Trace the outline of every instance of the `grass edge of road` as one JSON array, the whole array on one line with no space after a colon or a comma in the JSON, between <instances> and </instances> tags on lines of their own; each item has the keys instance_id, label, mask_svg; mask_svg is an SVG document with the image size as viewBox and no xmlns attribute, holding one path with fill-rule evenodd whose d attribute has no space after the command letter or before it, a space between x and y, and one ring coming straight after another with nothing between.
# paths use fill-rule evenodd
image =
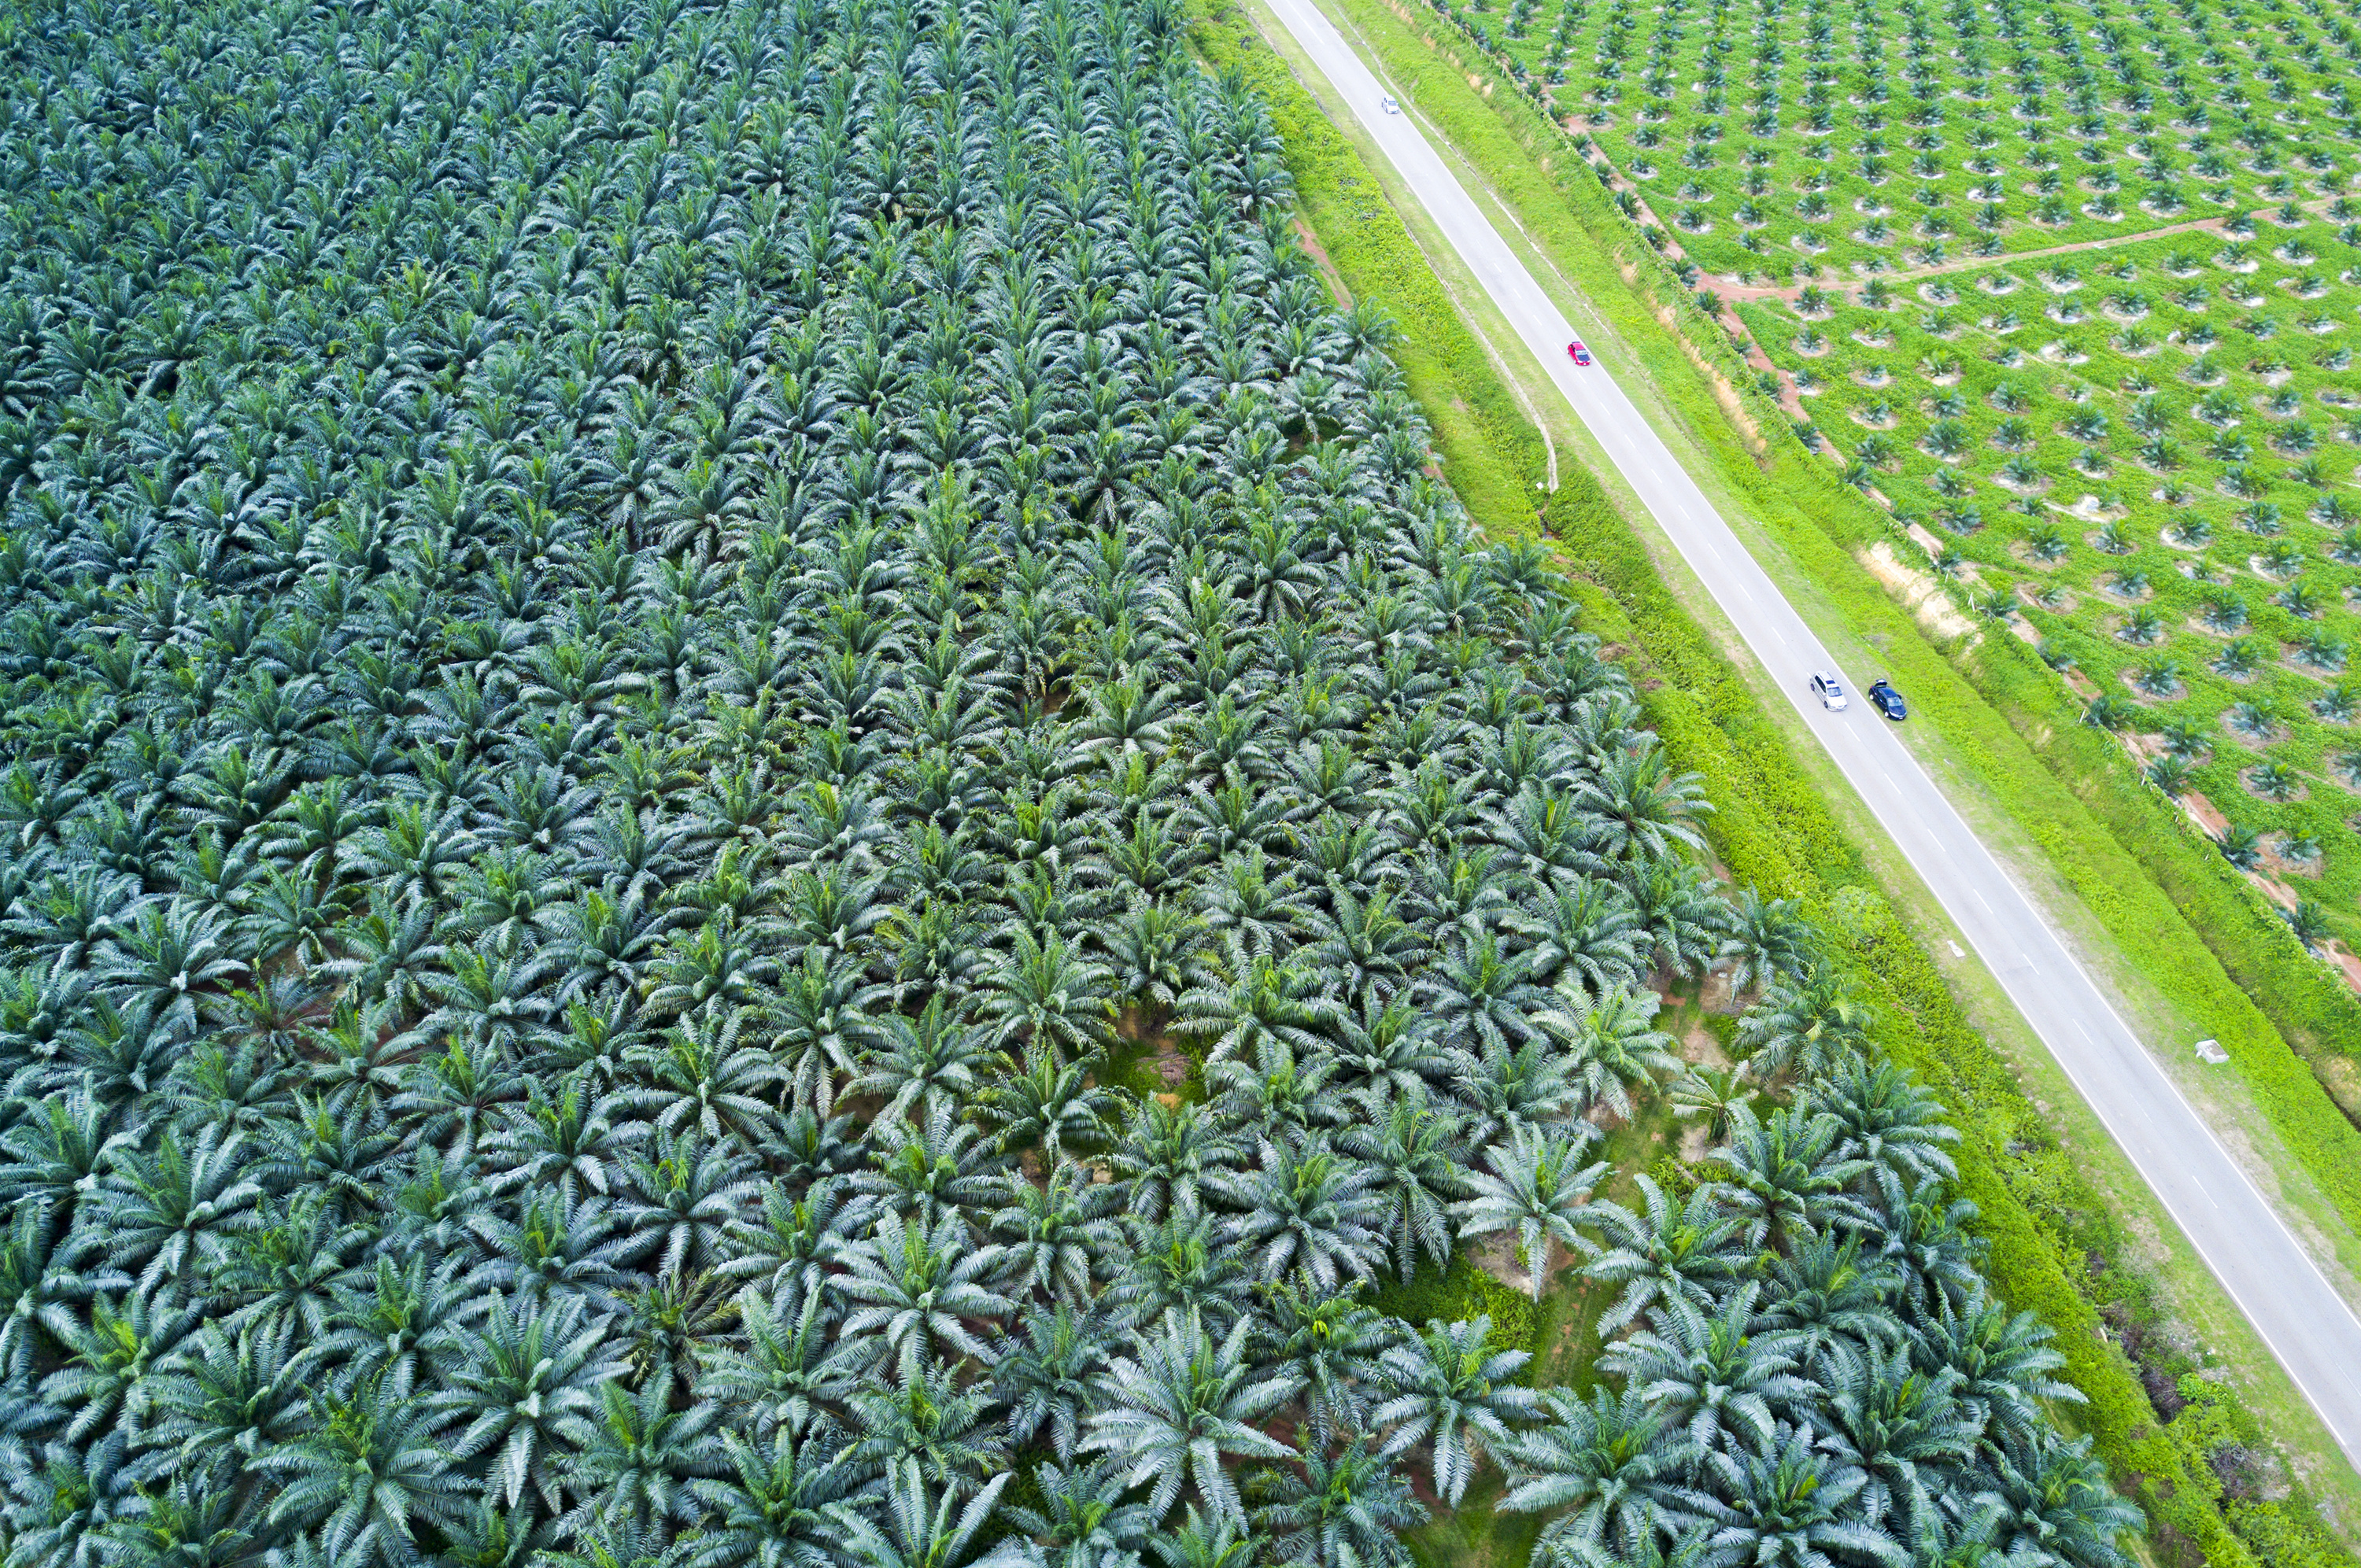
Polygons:
<instances>
[{"instance_id":1,"label":"grass edge of road","mask_svg":"<svg viewBox=\"0 0 2361 1568\"><path fill-rule=\"evenodd\" d=\"M1645 549L1587 470L1576 468L1536 512L1531 486L1543 463L1543 445L1423 260L1411 234L1357 155L1246 17L1222 0L1195 0L1190 15L1199 53L1217 69L1242 71L1272 105L1306 223L1323 249L1325 264L1356 297L1378 301L1410 329L1398 356L1431 417L1445 472L1488 532L1529 533L1538 521L1570 556L1588 626L1624 648L1652 720L1679 765L1705 773L1718 810L1708 825L1715 850L1736 874L1771 893L1801 897L1816 918L1858 942L1886 1048L1941 1091L1963 1128L1961 1191L1977 1202L1993 1283L2014 1308L2037 1310L2056 1329L2070 1377L2090 1402L2060 1413L2092 1435L2115 1475L2149 1509L2152 1541L2169 1560L2184 1546L2215 1563L2334 1561L2336 1546L2301 1490L2277 1500L2228 1497L2211 1457L2230 1445L2267 1442L2251 1412L2191 1362L2172 1392L2191 1404L2161 1423L2133 1363L2107 1331L2110 1318L2136 1331L2164 1331L2153 1281L2134 1261L2129 1238L1990 1044L1971 1029L1962 1006L1800 771L1782 732L1649 565ZM2019 1190L2049 1195L2038 1211Z\"/></svg>"},{"instance_id":2,"label":"grass edge of road","mask_svg":"<svg viewBox=\"0 0 2361 1568\"><path fill-rule=\"evenodd\" d=\"M1920 552L1888 532L1884 516L1785 436L1784 414L1743 388L1734 348L1689 302L1563 137L1489 61L1463 38L1442 49L1384 0L1346 0L1346 12L1424 115L1513 214L1520 237L1560 275L1617 281L1582 290L1585 302L1631 345L1653 390L1768 538L1856 628L1905 643L1895 654L1921 712L1955 735L1983 788L2009 813L2155 990L2227 1049L2263 1113L2341 1224L2340 1251L2361 1238L2361 1137L2323 1080L2355 1071L2349 1041L2361 1041L2361 1006L2136 773L2113 740L2088 727L2031 652L2012 636L1936 640L1855 555L1881 539L1907 559ZM1681 327L1693 315L1703 346Z\"/></svg>"}]
</instances>

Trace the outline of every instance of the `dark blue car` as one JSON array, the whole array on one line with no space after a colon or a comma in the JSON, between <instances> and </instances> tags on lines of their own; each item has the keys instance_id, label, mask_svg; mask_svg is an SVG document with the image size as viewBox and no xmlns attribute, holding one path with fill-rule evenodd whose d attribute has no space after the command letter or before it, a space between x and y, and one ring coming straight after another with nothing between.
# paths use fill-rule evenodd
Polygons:
<instances>
[{"instance_id":1,"label":"dark blue car","mask_svg":"<svg viewBox=\"0 0 2361 1568\"><path fill-rule=\"evenodd\" d=\"M1908 711L1905 699L1882 677L1867 688L1866 695L1874 707L1890 720L1898 722L1906 718Z\"/></svg>"}]
</instances>

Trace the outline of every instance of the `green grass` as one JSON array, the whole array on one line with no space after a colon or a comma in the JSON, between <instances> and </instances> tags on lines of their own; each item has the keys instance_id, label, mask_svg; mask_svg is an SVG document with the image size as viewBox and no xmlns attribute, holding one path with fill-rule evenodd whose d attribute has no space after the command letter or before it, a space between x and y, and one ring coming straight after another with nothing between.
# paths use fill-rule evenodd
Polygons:
<instances>
[{"instance_id":1,"label":"green grass","mask_svg":"<svg viewBox=\"0 0 2361 1568\"><path fill-rule=\"evenodd\" d=\"M2010 1300L2040 1309L2061 1331L2074 1380L2092 1394L2089 1426L2117 1472L2147 1499L2168 1556L2184 1547L2219 1563L2253 1561L2247 1542L2271 1541L2271 1561L2291 1563L2334 1551L2301 1497L2231 1518L2203 1453L2209 1423L2226 1422L2261 1442L2254 1422L2232 1398L2216 1397L2204 1420L2158 1426L2127 1361L2098 1331L2101 1310L2154 1314L2153 1295L2111 1212L1990 1047L1968 1027L1959 1003L1840 832L1753 695L1650 571L1639 542L1587 475L1576 474L1549 499L1547 521L1569 550L1593 630L1622 645L1648 690L1649 713L1674 755L1715 781L1715 851L1741 879L1800 896L1856 939L1884 1011L1887 1047L1927 1073L1972 1132L1963 1166L1993 1247L1991 1269ZM1226 13L1199 19L1200 46L1219 64L1249 70L1287 130L1290 161L1310 209L1317 212L1321 181L1348 169L1357 190L1374 189L1335 131L1318 120L1308 97ZM1407 307L1354 280L1352 263L1372 252L1415 253L1398 220L1357 203L1360 226L1340 233L1313 219L1345 283L1398 310L1432 311L1433 280L1417 280ZM1428 1561L1522 1561L1507 1538L1513 1525L1476 1505L1428 1529L1420 1550ZM1439 322L1432 314L1401 352L1407 363L1436 350ZM1554 190L1545 149L1521 167L1539 190ZM1490 526L1527 527L1522 498L1500 518L1473 508ZM2019 745L2020 764L2070 805L2073 802ZM1645 345L1663 362L1686 356L1667 335ZM1455 131L1493 123L1455 104ZM1511 183L1521 165L1512 156L1486 165ZM1468 404L1503 411L1514 400L1504 391ZM1631 265L1592 248L1581 257L1587 264ZM1760 415L1762 402L1734 391L1730 400ZM1481 356L1459 350L1453 362L1481 370ZM1637 329L1651 303L1623 306ZM1446 465L1461 459L1441 422ZM1693 393L1712 407L1711 389L1692 377ZM1533 473L1532 446L1524 446L1521 478ZM1408 51L1389 60L1400 82ZM1388 20L1367 7L1363 18L1382 28ZM1583 182L1565 159L1556 174ZM1529 217L1543 209L1510 195Z\"/></svg>"}]
</instances>

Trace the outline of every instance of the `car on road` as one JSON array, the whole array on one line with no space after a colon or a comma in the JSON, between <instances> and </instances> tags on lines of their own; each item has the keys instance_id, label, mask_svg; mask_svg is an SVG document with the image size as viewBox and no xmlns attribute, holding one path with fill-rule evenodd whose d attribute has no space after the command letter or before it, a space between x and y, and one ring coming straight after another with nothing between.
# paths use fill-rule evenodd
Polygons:
<instances>
[{"instance_id":1,"label":"car on road","mask_svg":"<svg viewBox=\"0 0 2361 1568\"><path fill-rule=\"evenodd\" d=\"M1898 722L1906 718L1908 714L1906 703L1886 680L1880 678L1867 688L1866 695L1873 706L1889 720Z\"/></svg>"},{"instance_id":2,"label":"car on road","mask_svg":"<svg viewBox=\"0 0 2361 1568\"><path fill-rule=\"evenodd\" d=\"M1576 366L1590 366L1593 362L1590 352L1580 340L1575 340L1567 345L1567 355Z\"/></svg>"},{"instance_id":3,"label":"car on road","mask_svg":"<svg viewBox=\"0 0 2361 1568\"><path fill-rule=\"evenodd\" d=\"M1825 708L1830 711L1843 711L1849 707L1849 699L1843 685L1837 675L1828 671L1818 671L1810 677L1810 688Z\"/></svg>"},{"instance_id":4,"label":"car on road","mask_svg":"<svg viewBox=\"0 0 2361 1568\"><path fill-rule=\"evenodd\" d=\"M1394 96L1387 95L1381 99L1381 106L1384 113L1389 115L1398 115L1400 111L1400 106Z\"/></svg>"}]
</instances>

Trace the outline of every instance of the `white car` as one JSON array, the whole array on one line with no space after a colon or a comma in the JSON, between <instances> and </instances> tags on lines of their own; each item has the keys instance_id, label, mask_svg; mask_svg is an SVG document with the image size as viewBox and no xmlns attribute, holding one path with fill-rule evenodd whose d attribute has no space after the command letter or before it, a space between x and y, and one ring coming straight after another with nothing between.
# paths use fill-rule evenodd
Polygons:
<instances>
[{"instance_id":1,"label":"white car","mask_svg":"<svg viewBox=\"0 0 2361 1568\"><path fill-rule=\"evenodd\" d=\"M1814 673L1810 679L1810 688L1821 702L1825 709L1831 711L1844 711L1849 706L1847 694L1837 675L1826 670Z\"/></svg>"},{"instance_id":2,"label":"white car","mask_svg":"<svg viewBox=\"0 0 2361 1568\"><path fill-rule=\"evenodd\" d=\"M1381 106L1384 113L1389 115L1397 115L1400 112L1397 100L1392 95L1386 95L1381 100Z\"/></svg>"}]
</instances>

